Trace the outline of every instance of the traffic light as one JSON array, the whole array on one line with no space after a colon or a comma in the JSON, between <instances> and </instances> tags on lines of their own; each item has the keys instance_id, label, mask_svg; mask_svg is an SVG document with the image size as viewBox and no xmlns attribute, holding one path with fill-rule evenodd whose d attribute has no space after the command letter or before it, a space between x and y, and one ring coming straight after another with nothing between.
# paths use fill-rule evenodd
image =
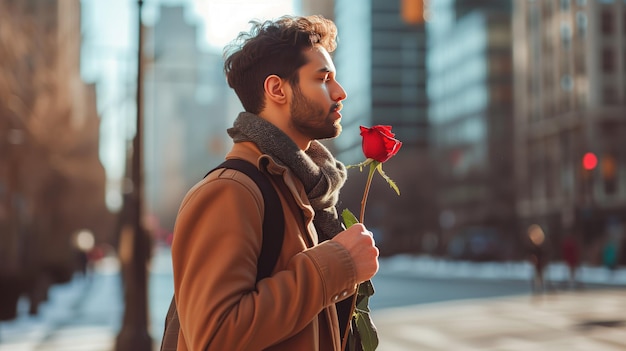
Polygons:
<instances>
[{"instance_id":1,"label":"traffic light","mask_svg":"<svg viewBox=\"0 0 626 351\"><path fill-rule=\"evenodd\" d=\"M587 152L583 157L582 161L582 165L585 170L590 171L596 168L598 161L597 157L594 153L590 152Z\"/></svg>"},{"instance_id":2,"label":"traffic light","mask_svg":"<svg viewBox=\"0 0 626 351\"><path fill-rule=\"evenodd\" d=\"M424 0L401 0L401 14L403 21L409 24L420 24L424 22Z\"/></svg>"}]
</instances>

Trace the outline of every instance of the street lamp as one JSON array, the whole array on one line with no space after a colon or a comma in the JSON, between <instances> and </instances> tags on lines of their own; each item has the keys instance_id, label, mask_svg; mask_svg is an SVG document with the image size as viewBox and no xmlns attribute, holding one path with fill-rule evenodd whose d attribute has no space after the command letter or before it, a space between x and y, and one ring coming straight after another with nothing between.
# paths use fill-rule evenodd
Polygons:
<instances>
[{"instance_id":1,"label":"street lamp","mask_svg":"<svg viewBox=\"0 0 626 351\"><path fill-rule=\"evenodd\" d=\"M142 206L143 188L142 175L143 115L143 32L142 16L143 0L138 0L138 48L137 103L136 132L133 142L132 165L132 193L126 197L122 212L122 217L119 254L122 265L122 272L125 308L122 327L117 337L115 351L152 351L152 340L148 330L147 285L147 266L150 256L151 243L147 232L142 226Z\"/></svg>"},{"instance_id":2,"label":"street lamp","mask_svg":"<svg viewBox=\"0 0 626 351\"><path fill-rule=\"evenodd\" d=\"M5 211L4 218L0 218L0 226L4 227L0 232L0 239L2 243L0 247L0 283L3 297L0 301L0 321L13 319L17 317L17 307L19 298L23 291L18 283L22 272L21 257L19 248L23 238L20 238L21 217L15 205L15 200L22 190L20 178L20 159L25 138L23 130L13 127L12 122L0 126L0 132L7 131L4 139L0 133L0 141L4 141L0 146L0 154L9 156L0 159L0 211ZM1 188L3 184L5 189Z\"/></svg>"}]
</instances>

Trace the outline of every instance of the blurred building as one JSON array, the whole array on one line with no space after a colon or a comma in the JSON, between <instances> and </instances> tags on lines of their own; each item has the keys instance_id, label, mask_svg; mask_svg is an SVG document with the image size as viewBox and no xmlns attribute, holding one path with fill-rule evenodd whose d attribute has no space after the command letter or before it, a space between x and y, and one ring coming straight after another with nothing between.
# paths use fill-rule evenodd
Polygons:
<instances>
[{"instance_id":1,"label":"blurred building","mask_svg":"<svg viewBox=\"0 0 626 351\"><path fill-rule=\"evenodd\" d=\"M205 52L200 50L198 44L198 23L190 23L184 6L161 6L159 19L148 31L146 43L145 94L144 98L145 110L145 190L148 213L157 218L164 229L172 230L177 211L184 194L211 169L221 163L232 142L225 132L241 109L234 94L225 82L221 52Z\"/></svg>"},{"instance_id":2,"label":"blurred building","mask_svg":"<svg viewBox=\"0 0 626 351\"><path fill-rule=\"evenodd\" d=\"M427 22L428 44L427 62L428 74L429 122L431 126L432 155L438 160L437 167L439 179L437 201L440 212L438 217L443 248L453 257L473 259L499 259L511 257L514 245L518 240L516 236L513 167L513 110L511 26L511 1L438 0L430 2L431 19Z\"/></svg>"},{"instance_id":3,"label":"blurred building","mask_svg":"<svg viewBox=\"0 0 626 351\"><path fill-rule=\"evenodd\" d=\"M556 242L565 234L576 234L586 243L588 259L594 257L599 247L612 238L623 238L626 219L626 3L622 0L586 0L528 1L516 0L514 20L515 93L515 123L517 212L522 221L522 229L533 223L540 224L549 238Z\"/></svg>"},{"instance_id":4,"label":"blurred building","mask_svg":"<svg viewBox=\"0 0 626 351\"><path fill-rule=\"evenodd\" d=\"M113 218L106 208L104 200L105 173L99 158L99 120L95 105L95 87L84 83L80 76L80 1L18 1L2 0L0 4L0 76L0 148L0 239L0 289L3 293L0 319L14 318L16 297L27 293L31 299L31 311L35 313L50 284L67 281L80 266L81 261L77 259L79 249L75 241L78 232L85 230L93 233L97 242L111 241Z\"/></svg>"},{"instance_id":5,"label":"blurred building","mask_svg":"<svg viewBox=\"0 0 626 351\"><path fill-rule=\"evenodd\" d=\"M294 1L294 3L300 3L301 11L302 15L321 15L328 19L333 20L335 15L334 10L334 6L335 0L301 0L299 1Z\"/></svg>"},{"instance_id":6,"label":"blurred building","mask_svg":"<svg viewBox=\"0 0 626 351\"><path fill-rule=\"evenodd\" d=\"M415 146L426 147L428 140L425 51L426 41L423 24L409 25L402 20L399 1L371 0L356 3L348 0L335 0L335 19L339 32L339 45L334 58L339 72L338 79L348 93L348 98L345 103L342 123L345 132L334 143L340 159L350 163L360 162L363 157L360 149L361 139L358 133L359 125L371 126L379 124L392 125L397 138L403 141L405 148Z\"/></svg>"},{"instance_id":7,"label":"blurred building","mask_svg":"<svg viewBox=\"0 0 626 351\"><path fill-rule=\"evenodd\" d=\"M422 238L434 229L436 214L433 204L434 178L432 162L428 150L427 98L426 93L426 41L424 23L404 23L401 12L401 1L371 0L363 1L335 0L335 20L339 34L338 46L334 59L338 74L337 78L348 94L342 113L343 132L332 144L339 159L347 164L355 164L364 160L358 126L391 125L396 137L404 143L399 153L384 165L385 172L399 185L401 192L400 198L384 182L374 183L368 202L366 216L368 224L378 235L377 240L383 254L402 252L413 252L421 250ZM359 170L351 170L349 181L342 191L342 203L350 206L353 212L358 212L364 185L356 179L366 179L366 172L359 174Z\"/></svg>"}]
</instances>

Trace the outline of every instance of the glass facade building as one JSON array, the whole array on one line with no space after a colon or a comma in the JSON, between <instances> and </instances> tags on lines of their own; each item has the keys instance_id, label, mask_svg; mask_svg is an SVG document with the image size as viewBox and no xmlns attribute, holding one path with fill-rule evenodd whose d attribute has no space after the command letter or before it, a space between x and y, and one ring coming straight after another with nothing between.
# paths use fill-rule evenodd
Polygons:
<instances>
[{"instance_id":1,"label":"glass facade building","mask_svg":"<svg viewBox=\"0 0 626 351\"><path fill-rule=\"evenodd\" d=\"M510 6L484 7L478 2L466 1L438 1L433 4L433 19L428 24L428 54L427 58L429 107L428 116L431 127L431 152L438 161L437 165L440 181L437 200L440 211L440 228L442 235L443 245L453 257L468 258L477 253L465 251L465 241L483 240L501 248L498 252L483 252L484 259L509 257L517 240L515 233L515 223L513 175L513 144L512 75Z\"/></svg>"}]
</instances>

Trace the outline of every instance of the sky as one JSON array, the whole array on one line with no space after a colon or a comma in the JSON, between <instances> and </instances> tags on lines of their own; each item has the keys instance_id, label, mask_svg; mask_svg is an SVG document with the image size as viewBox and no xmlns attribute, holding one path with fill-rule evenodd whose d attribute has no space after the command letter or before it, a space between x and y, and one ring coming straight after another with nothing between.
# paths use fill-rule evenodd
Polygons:
<instances>
[{"instance_id":1,"label":"sky","mask_svg":"<svg viewBox=\"0 0 626 351\"><path fill-rule=\"evenodd\" d=\"M204 38L209 45L215 46L220 49L236 36L240 31L250 28L248 22L252 19L267 19L294 12L293 0L190 0L192 3L193 12L200 18L205 21Z\"/></svg>"},{"instance_id":2,"label":"sky","mask_svg":"<svg viewBox=\"0 0 626 351\"><path fill-rule=\"evenodd\" d=\"M96 83L98 111L101 117L100 148L100 157L107 174L107 204L111 210L117 210L121 205L122 180L125 170L126 148L135 133L135 123L136 109L135 103L137 40L137 0L81 0L82 8L82 32L83 36L81 72L84 80L88 83ZM150 26L158 20L160 5L186 5L185 15L188 22L197 24L200 32L198 45L201 49L222 51L223 47L241 31L249 30L249 21L253 19L271 19L286 14L297 14L299 10L296 6L297 0L144 0L143 20L145 25Z\"/></svg>"}]
</instances>

